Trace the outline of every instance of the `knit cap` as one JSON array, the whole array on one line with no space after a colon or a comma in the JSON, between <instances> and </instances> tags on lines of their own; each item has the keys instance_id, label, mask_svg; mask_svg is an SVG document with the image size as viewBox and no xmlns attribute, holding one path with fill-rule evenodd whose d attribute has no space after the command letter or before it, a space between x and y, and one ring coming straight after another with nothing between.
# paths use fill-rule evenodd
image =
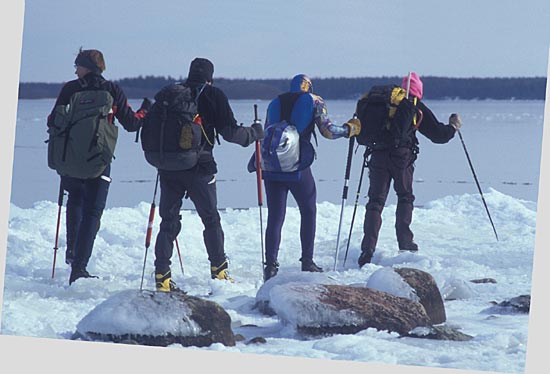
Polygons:
<instances>
[{"instance_id":1,"label":"knit cap","mask_svg":"<svg viewBox=\"0 0 550 374\"><path fill-rule=\"evenodd\" d=\"M423 95L423 84L417 73L411 71L410 76L410 83L409 94L415 96L419 99L422 99ZM401 87L405 89L407 89L408 81L409 77L405 76L403 79Z\"/></svg>"}]
</instances>

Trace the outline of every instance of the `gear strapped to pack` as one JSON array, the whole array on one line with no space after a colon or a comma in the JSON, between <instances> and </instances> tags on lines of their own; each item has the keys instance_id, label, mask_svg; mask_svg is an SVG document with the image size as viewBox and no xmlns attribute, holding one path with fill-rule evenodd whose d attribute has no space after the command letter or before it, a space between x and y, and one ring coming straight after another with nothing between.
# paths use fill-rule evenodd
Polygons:
<instances>
[{"instance_id":1,"label":"gear strapped to pack","mask_svg":"<svg viewBox=\"0 0 550 374\"><path fill-rule=\"evenodd\" d=\"M164 88L155 95L155 102L145 118L141 133L141 143L147 162L158 169L163 170L188 170L196 165L207 143L212 147L214 139L210 140L207 134L198 111L198 99L205 86L204 84L199 88L194 88L179 84L174 84Z\"/></svg>"},{"instance_id":2,"label":"gear strapped to pack","mask_svg":"<svg viewBox=\"0 0 550 374\"><path fill-rule=\"evenodd\" d=\"M373 86L370 91L361 97L357 104L356 112L362 124L360 133L357 137L357 142L362 145L368 146L374 150L381 149L403 147L410 147L413 151L418 154L417 140L414 134L421 122L421 111L416 108L416 96L412 102L406 98L406 91L401 87L394 85Z\"/></svg>"}]
</instances>

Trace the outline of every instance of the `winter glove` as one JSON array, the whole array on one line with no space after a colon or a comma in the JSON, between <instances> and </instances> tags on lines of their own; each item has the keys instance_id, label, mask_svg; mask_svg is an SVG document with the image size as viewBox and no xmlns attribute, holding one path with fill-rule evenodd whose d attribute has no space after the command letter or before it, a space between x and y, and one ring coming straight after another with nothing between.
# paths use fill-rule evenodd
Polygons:
<instances>
[{"instance_id":1,"label":"winter glove","mask_svg":"<svg viewBox=\"0 0 550 374\"><path fill-rule=\"evenodd\" d=\"M360 132L361 128L361 123L359 119L357 118L353 118L349 120L343 125L345 125L349 127L348 135L347 133L346 137L349 138L353 136L357 136Z\"/></svg>"},{"instance_id":2,"label":"winter glove","mask_svg":"<svg viewBox=\"0 0 550 374\"><path fill-rule=\"evenodd\" d=\"M251 126L255 140L263 140L264 136L264 132L263 125L260 123L253 123Z\"/></svg>"},{"instance_id":3,"label":"winter glove","mask_svg":"<svg viewBox=\"0 0 550 374\"><path fill-rule=\"evenodd\" d=\"M150 99L146 98L144 98L140 107L138 111L143 111L147 113L151 108L152 106L152 102Z\"/></svg>"},{"instance_id":4,"label":"winter glove","mask_svg":"<svg viewBox=\"0 0 550 374\"><path fill-rule=\"evenodd\" d=\"M449 118L449 123L455 130L459 130L462 125L462 121L459 115L455 113L453 113Z\"/></svg>"}]
</instances>

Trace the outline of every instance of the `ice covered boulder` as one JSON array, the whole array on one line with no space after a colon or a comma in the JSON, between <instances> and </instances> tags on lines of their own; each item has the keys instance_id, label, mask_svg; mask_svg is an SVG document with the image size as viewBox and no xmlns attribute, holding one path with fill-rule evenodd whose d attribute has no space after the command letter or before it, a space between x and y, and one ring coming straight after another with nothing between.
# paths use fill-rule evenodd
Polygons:
<instances>
[{"instance_id":1,"label":"ice covered boulder","mask_svg":"<svg viewBox=\"0 0 550 374\"><path fill-rule=\"evenodd\" d=\"M421 270L410 268L394 268L384 267L374 272L369 278L367 282L367 287L392 294L392 295L409 299L421 303L430 319L432 324L439 324L445 322L446 316L443 300L438 287L433 277L428 273Z\"/></svg>"},{"instance_id":2,"label":"ice covered boulder","mask_svg":"<svg viewBox=\"0 0 550 374\"><path fill-rule=\"evenodd\" d=\"M423 306L418 302L365 287L314 283L313 279L322 280L324 276L310 277L309 281L296 279L285 283L284 278L280 278L275 284L278 275L264 284L256 296L256 305L262 310L267 310L275 314L286 324L294 325L298 331L311 335L336 334L352 334L368 328L405 334L419 326L429 326L431 322Z\"/></svg>"},{"instance_id":3,"label":"ice covered boulder","mask_svg":"<svg viewBox=\"0 0 550 374\"><path fill-rule=\"evenodd\" d=\"M492 307L485 311L487 312L498 313L527 313L527 315L530 311L531 296L527 294L526 295L522 295L505 300L499 303L492 301L491 304L495 306Z\"/></svg>"},{"instance_id":4,"label":"ice covered boulder","mask_svg":"<svg viewBox=\"0 0 550 374\"><path fill-rule=\"evenodd\" d=\"M115 294L97 306L84 317L78 324L73 339L100 341L106 341L154 346L167 346L173 344L202 347L208 346L214 343L219 343L229 346L235 346L235 337L231 328L231 318L223 308L214 302L185 294L181 292L164 293L147 291L127 290Z\"/></svg>"},{"instance_id":5,"label":"ice covered boulder","mask_svg":"<svg viewBox=\"0 0 550 374\"><path fill-rule=\"evenodd\" d=\"M440 324L446 321L446 314L443 299L434 278L428 273L418 269L408 268L394 268L395 272L401 276L406 283L410 285L418 297L419 301L424 307L433 324Z\"/></svg>"}]
</instances>

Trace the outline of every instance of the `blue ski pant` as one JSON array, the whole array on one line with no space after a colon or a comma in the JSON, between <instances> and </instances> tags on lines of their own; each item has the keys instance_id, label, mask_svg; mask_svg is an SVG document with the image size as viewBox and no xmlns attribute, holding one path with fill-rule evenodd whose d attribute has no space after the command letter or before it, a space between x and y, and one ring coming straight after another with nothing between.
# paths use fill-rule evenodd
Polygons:
<instances>
[{"instance_id":1,"label":"blue ski pant","mask_svg":"<svg viewBox=\"0 0 550 374\"><path fill-rule=\"evenodd\" d=\"M67 250L73 253L74 257L71 268L86 269L93 250L94 242L98 231L100 227L100 222L102 214L105 208L110 182L110 165L105 169L100 177L89 179L82 179L65 176L61 176L61 184L63 189L68 192L68 197L66 207L66 230Z\"/></svg>"},{"instance_id":2,"label":"blue ski pant","mask_svg":"<svg viewBox=\"0 0 550 374\"><path fill-rule=\"evenodd\" d=\"M288 192L290 192L296 201L299 208L301 218L300 233L302 259L313 259L316 224L316 186L310 167L301 172L301 178L296 181L280 181L264 180L268 213L266 232L265 239L266 263L272 263L277 262L283 224L285 219Z\"/></svg>"}]
</instances>

